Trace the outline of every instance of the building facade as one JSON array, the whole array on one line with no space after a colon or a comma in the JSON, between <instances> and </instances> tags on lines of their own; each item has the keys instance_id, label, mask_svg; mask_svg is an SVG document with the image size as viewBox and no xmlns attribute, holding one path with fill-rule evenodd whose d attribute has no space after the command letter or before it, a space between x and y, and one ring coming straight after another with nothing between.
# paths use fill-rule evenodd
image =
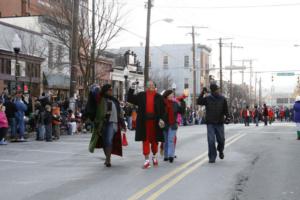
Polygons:
<instances>
[{"instance_id":1,"label":"building facade","mask_svg":"<svg viewBox=\"0 0 300 200\"><path fill-rule=\"evenodd\" d=\"M154 81L158 82L162 81L166 83L160 84L159 92L164 89L166 89L176 85L177 94L180 94L185 89L189 89L190 95L193 90L192 48L192 44L165 44L165 45L150 47L150 76ZM209 76L210 56L211 50L208 46L198 44L196 47L196 96L200 93L201 87L209 85ZM119 52L123 52L127 50L134 51L140 59L141 64L144 65L145 51L145 47L123 47L119 49L113 51ZM191 102L191 95L188 101Z\"/></svg>"},{"instance_id":2,"label":"building facade","mask_svg":"<svg viewBox=\"0 0 300 200\"><path fill-rule=\"evenodd\" d=\"M48 9L50 9L55 5L64 4L68 1L66 0L1 0L0 3L0 17L12 17L29 16L44 15L46 14ZM88 0L82 0L80 3L84 5L88 5Z\"/></svg>"},{"instance_id":3,"label":"building facade","mask_svg":"<svg viewBox=\"0 0 300 200\"><path fill-rule=\"evenodd\" d=\"M41 90L42 84L41 73L42 75L42 64L45 60L44 53L44 49L45 41L43 38L42 34L9 24L0 21L0 28L1 32L0 43L0 91L4 88L8 88L10 93L14 93L17 88L20 90L30 92L35 95L39 95ZM13 40L16 35L21 39L21 43L22 45L19 54L15 54L13 48ZM18 60L18 65L16 64L16 60Z\"/></svg>"}]
</instances>

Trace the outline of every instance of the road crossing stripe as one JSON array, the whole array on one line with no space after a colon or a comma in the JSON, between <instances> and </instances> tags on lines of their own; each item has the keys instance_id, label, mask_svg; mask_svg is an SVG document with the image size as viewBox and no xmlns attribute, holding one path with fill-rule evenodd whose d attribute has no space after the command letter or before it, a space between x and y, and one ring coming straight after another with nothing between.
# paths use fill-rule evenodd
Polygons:
<instances>
[{"instance_id":1,"label":"road crossing stripe","mask_svg":"<svg viewBox=\"0 0 300 200\"><path fill-rule=\"evenodd\" d=\"M206 159L200 160L200 162L194 165L190 168L184 171L184 172L173 179L154 193L146 200L156 200L161 194L165 192L169 189L175 185L184 178L191 173L208 161L208 158L204 158ZM244 134L230 141L226 146L226 147L232 144L244 136L246 135Z\"/></svg>"},{"instance_id":2,"label":"road crossing stripe","mask_svg":"<svg viewBox=\"0 0 300 200\"><path fill-rule=\"evenodd\" d=\"M205 152L193 159L183 164L169 173L165 175L153 183L149 185L143 189L132 196L127 199L129 200L137 200L155 188L164 182L173 177L177 174L184 170L194 163L206 157L208 152L207 151ZM237 134L227 139L229 142L240 136L240 134Z\"/></svg>"}]
</instances>

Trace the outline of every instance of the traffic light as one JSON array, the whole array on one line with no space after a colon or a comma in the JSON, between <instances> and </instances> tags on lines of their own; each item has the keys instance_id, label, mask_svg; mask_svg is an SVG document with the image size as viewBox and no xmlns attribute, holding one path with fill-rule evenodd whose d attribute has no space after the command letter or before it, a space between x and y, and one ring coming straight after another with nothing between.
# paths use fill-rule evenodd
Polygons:
<instances>
[{"instance_id":1,"label":"traffic light","mask_svg":"<svg viewBox=\"0 0 300 200\"><path fill-rule=\"evenodd\" d=\"M274 76L272 74L271 80L272 78L272 83L274 80Z\"/></svg>"}]
</instances>

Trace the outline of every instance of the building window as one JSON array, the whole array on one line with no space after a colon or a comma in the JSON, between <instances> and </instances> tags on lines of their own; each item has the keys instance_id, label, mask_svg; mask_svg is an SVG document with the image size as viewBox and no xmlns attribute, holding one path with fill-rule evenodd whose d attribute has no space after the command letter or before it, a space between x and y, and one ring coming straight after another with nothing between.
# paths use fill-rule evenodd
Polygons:
<instances>
[{"instance_id":1,"label":"building window","mask_svg":"<svg viewBox=\"0 0 300 200\"><path fill-rule=\"evenodd\" d=\"M189 78L185 78L184 81L184 89L190 88L189 87Z\"/></svg>"},{"instance_id":2,"label":"building window","mask_svg":"<svg viewBox=\"0 0 300 200\"><path fill-rule=\"evenodd\" d=\"M61 64L62 60L62 47L63 46L59 45L57 47L57 57L56 62L58 65Z\"/></svg>"},{"instance_id":3,"label":"building window","mask_svg":"<svg viewBox=\"0 0 300 200\"><path fill-rule=\"evenodd\" d=\"M32 78L39 78L40 76L40 64L30 63L26 63L25 74L27 77Z\"/></svg>"},{"instance_id":4,"label":"building window","mask_svg":"<svg viewBox=\"0 0 300 200\"><path fill-rule=\"evenodd\" d=\"M32 63L26 63L25 71L25 75L28 77L32 78L33 74L32 73Z\"/></svg>"},{"instance_id":5,"label":"building window","mask_svg":"<svg viewBox=\"0 0 300 200\"><path fill-rule=\"evenodd\" d=\"M184 56L184 67L187 68L189 67L189 56Z\"/></svg>"},{"instance_id":6,"label":"building window","mask_svg":"<svg viewBox=\"0 0 300 200\"><path fill-rule=\"evenodd\" d=\"M168 56L164 56L163 59L163 65L166 69L168 66Z\"/></svg>"},{"instance_id":7,"label":"building window","mask_svg":"<svg viewBox=\"0 0 300 200\"><path fill-rule=\"evenodd\" d=\"M9 74L10 76L11 72L11 61L12 60L3 58L1 59L0 60L0 73L3 74Z\"/></svg>"},{"instance_id":8,"label":"building window","mask_svg":"<svg viewBox=\"0 0 300 200\"><path fill-rule=\"evenodd\" d=\"M5 68L3 63L3 59L0 59L0 72L1 74L5 74Z\"/></svg>"}]
</instances>

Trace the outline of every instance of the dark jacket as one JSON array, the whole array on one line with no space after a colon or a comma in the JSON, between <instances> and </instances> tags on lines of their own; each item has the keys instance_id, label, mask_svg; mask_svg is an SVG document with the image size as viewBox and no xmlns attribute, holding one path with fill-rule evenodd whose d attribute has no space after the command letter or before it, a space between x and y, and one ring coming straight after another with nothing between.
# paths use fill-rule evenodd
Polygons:
<instances>
[{"instance_id":1,"label":"dark jacket","mask_svg":"<svg viewBox=\"0 0 300 200\"><path fill-rule=\"evenodd\" d=\"M44 113L44 123L45 125L49 125L52 124L52 113L47 111Z\"/></svg>"},{"instance_id":2,"label":"dark jacket","mask_svg":"<svg viewBox=\"0 0 300 200\"><path fill-rule=\"evenodd\" d=\"M294 108L294 120L296 123L300 123L300 101L296 101L293 108Z\"/></svg>"},{"instance_id":3,"label":"dark jacket","mask_svg":"<svg viewBox=\"0 0 300 200\"><path fill-rule=\"evenodd\" d=\"M10 101L6 101L4 105L6 108L5 112L8 119L9 118L15 118L15 114L17 111L16 107L14 103Z\"/></svg>"},{"instance_id":4,"label":"dark jacket","mask_svg":"<svg viewBox=\"0 0 300 200\"><path fill-rule=\"evenodd\" d=\"M268 108L266 107L264 107L263 114L263 116L267 117L268 115Z\"/></svg>"},{"instance_id":5,"label":"dark jacket","mask_svg":"<svg viewBox=\"0 0 300 200\"><path fill-rule=\"evenodd\" d=\"M135 140L138 141L145 141L146 139L146 92L141 92L137 94L134 94L134 90L130 89L128 92L128 102L129 102L138 106L136 124L136 131ZM157 93L154 99L155 109L154 117L156 121L156 139L159 143L159 141L164 142L163 131L158 125L160 119L164 119L165 115L165 111L163 97L159 94Z\"/></svg>"},{"instance_id":6,"label":"dark jacket","mask_svg":"<svg viewBox=\"0 0 300 200\"><path fill-rule=\"evenodd\" d=\"M225 97L221 95L217 95L209 94L208 96L204 97L204 95L202 92L197 101L198 104L206 107L206 123L209 124L224 124L225 118L224 119L225 115L228 119L229 116L227 102Z\"/></svg>"}]
</instances>

